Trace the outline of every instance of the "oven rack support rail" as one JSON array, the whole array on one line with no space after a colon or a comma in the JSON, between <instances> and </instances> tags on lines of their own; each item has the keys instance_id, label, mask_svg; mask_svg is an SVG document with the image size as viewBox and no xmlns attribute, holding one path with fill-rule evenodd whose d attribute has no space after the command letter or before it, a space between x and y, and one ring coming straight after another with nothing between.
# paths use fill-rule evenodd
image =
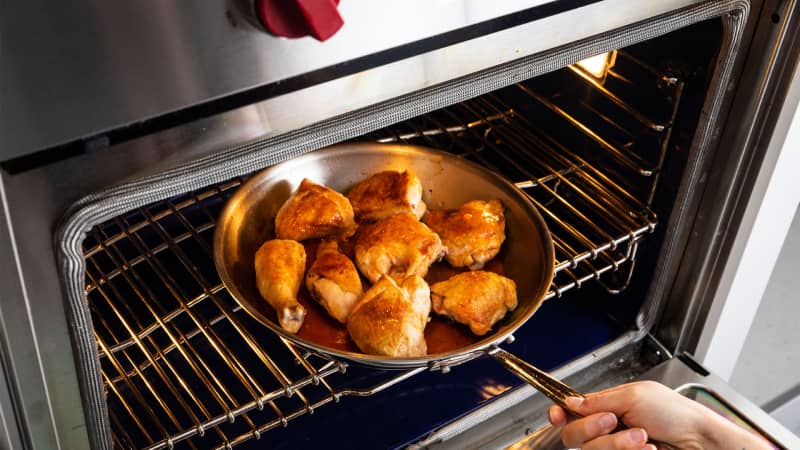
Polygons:
<instances>
[{"instance_id":1,"label":"oven rack support rail","mask_svg":"<svg viewBox=\"0 0 800 450\"><path fill-rule=\"evenodd\" d=\"M300 349L265 330L242 311L222 285L213 266L212 239L215 220L228 197L244 180L237 179L144 207L93 228L85 241L86 293L92 313L115 446L119 448L231 448L252 439L265 439L270 429L287 426L290 421L345 396L370 396L428 369L422 368L399 373L368 388L339 387L346 378L347 365ZM466 102L391 127L364 139L422 144L450 151L482 164L514 180L540 210L552 232L556 248L556 277L547 298L556 298L595 279L614 292L623 289L631 277L639 244L658 223L650 207L677 105L663 122L651 121L611 91L602 95L618 117L626 115L661 137L659 150L648 160L629 154L637 145L619 145L588 126L577 128L601 157L619 163L619 172L629 171L645 189L634 193L597 167L590 153L580 155L565 148L522 110L516 102L539 105L554 114L554 119L574 127L576 111L529 83ZM614 122L612 113L588 104L587 111L605 123ZM672 98L679 102L681 82L658 83L660 89L672 89ZM622 281L615 285L605 283L605 273L623 272ZM594 81L575 75L578 82L591 85ZM602 93L605 86L592 87ZM622 53L622 59L635 59Z\"/></svg>"}]
</instances>

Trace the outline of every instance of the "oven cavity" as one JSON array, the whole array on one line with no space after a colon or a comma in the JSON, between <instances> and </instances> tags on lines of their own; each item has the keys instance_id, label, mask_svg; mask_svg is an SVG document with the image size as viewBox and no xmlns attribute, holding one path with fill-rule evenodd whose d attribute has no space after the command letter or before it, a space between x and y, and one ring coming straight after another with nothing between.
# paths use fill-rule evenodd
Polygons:
<instances>
[{"instance_id":1,"label":"oven cavity","mask_svg":"<svg viewBox=\"0 0 800 450\"><path fill-rule=\"evenodd\" d=\"M243 312L223 287L214 267L212 244L215 220L229 196L245 179L235 179L146 206L91 228L83 245L86 264L85 290L93 321L114 443L119 448L229 448L253 440L270 440L270 429L292 426L291 421L347 396L370 396L424 371L365 371L309 353L274 335ZM658 223L653 206L684 89L682 77L662 72L626 50L607 53L600 75L577 65L379 130L357 140L416 144L442 149L478 163L508 178L526 193L544 217L552 233L556 250L556 276L546 299L557 299L589 284L610 294L624 291L632 279L638 252ZM506 388L493 390L487 399L500 395ZM623 323L617 333L631 326Z\"/></svg>"}]
</instances>

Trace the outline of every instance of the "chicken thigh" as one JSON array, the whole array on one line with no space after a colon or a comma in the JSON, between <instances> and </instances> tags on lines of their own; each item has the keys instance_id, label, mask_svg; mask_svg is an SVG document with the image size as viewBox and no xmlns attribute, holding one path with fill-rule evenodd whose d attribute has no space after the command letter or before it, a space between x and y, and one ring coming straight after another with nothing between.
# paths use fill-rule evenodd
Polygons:
<instances>
[{"instance_id":1,"label":"chicken thigh","mask_svg":"<svg viewBox=\"0 0 800 450\"><path fill-rule=\"evenodd\" d=\"M486 263L497 255L505 238L505 221L503 204L498 200L483 201L477 200L465 203L455 210L430 210L422 220L441 237L443 244L447 249L446 259L453 267L466 267L472 270L481 269Z\"/></svg>"},{"instance_id":2,"label":"chicken thigh","mask_svg":"<svg viewBox=\"0 0 800 450\"><path fill-rule=\"evenodd\" d=\"M370 281L375 282L383 275L387 275L398 281L412 275L425 276L431 264L441 258L446 253L439 236L422 223L412 214L405 213L391 216L373 224L362 226L356 236L355 249L356 264L360 270Z\"/></svg>"},{"instance_id":3,"label":"chicken thigh","mask_svg":"<svg viewBox=\"0 0 800 450\"><path fill-rule=\"evenodd\" d=\"M297 190L280 208L275 219L275 233L277 239L290 239L299 241L341 234L345 237L352 236L356 229L353 210L349 201L339 193L326 187L304 179Z\"/></svg>"},{"instance_id":4,"label":"chicken thigh","mask_svg":"<svg viewBox=\"0 0 800 450\"><path fill-rule=\"evenodd\" d=\"M276 239L265 242L257 251L255 257L255 268L257 288L264 299L276 310L279 323L283 329L291 333L296 333L302 325L307 311L297 300L297 294L302 283L306 262L306 255L303 245L293 240L282 240Z\"/></svg>"},{"instance_id":5,"label":"chicken thigh","mask_svg":"<svg viewBox=\"0 0 800 450\"><path fill-rule=\"evenodd\" d=\"M340 251L336 240L322 242L318 248L316 258L306 274L305 284L312 297L322 305L329 313L333 317L341 323L346 323L348 317L357 300L362 296L363 291L360 277L352 261Z\"/></svg>"},{"instance_id":6,"label":"chicken thigh","mask_svg":"<svg viewBox=\"0 0 800 450\"><path fill-rule=\"evenodd\" d=\"M352 188L347 195L353 207L356 219L360 221L376 221L395 214L408 213L415 215L418 219L424 215L426 206L422 199L422 186L418 177L407 171L402 172L392 171L384 171L373 175Z\"/></svg>"},{"instance_id":7,"label":"chicken thigh","mask_svg":"<svg viewBox=\"0 0 800 450\"><path fill-rule=\"evenodd\" d=\"M430 311L430 291L426 282L419 275L406 278L399 286L391 277L383 277L368 290L356 305L348 318L347 327L351 337L358 347L367 354L382 355L396 357L413 357L424 356L427 352L427 346L424 335L424 331Z\"/></svg>"},{"instance_id":8,"label":"chicken thigh","mask_svg":"<svg viewBox=\"0 0 800 450\"><path fill-rule=\"evenodd\" d=\"M493 325L504 317L508 311L514 310L517 305L516 285L513 280L491 272L481 271L463 272L447 280L430 285L432 308L438 314L443 315L468 326L475 335L484 335L491 329Z\"/></svg>"}]
</instances>

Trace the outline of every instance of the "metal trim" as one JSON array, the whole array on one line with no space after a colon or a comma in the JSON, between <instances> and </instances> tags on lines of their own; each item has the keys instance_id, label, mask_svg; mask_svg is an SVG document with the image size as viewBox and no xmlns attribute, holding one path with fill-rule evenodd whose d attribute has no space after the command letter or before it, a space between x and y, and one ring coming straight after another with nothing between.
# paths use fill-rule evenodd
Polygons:
<instances>
[{"instance_id":1,"label":"metal trim","mask_svg":"<svg viewBox=\"0 0 800 450\"><path fill-rule=\"evenodd\" d=\"M17 293L20 288L16 270L9 270L5 268L0 275L0 286L4 287L0 295L0 449L22 449L24 441L27 448L34 448L29 438L30 432L29 427L25 420L25 412L20 406L16 373L21 369L24 370L28 367L21 368L15 365L14 352L18 350L14 345L18 339L28 339L30 336L20 336L14 333L14 327L9 327L8 322L18 320L9 309L11 302L3 298L6 295L11 296ZM15 251L13 240L11 236L10 224L4 186L0 178L0 254L3 260L7 258L13 260Z\"/></svg>"},{"instance_id":2,"label":"metal trim","mask_svg":"<svg viewBox=\"0 0 800 450\"><path fill-rule=\"evenodd\" d=\"M699 121L702 127L696 133L672 213L666 224L667 234L659 255L652 282L646 295L645 313L639 318L641 335L647 334L651 329L665 304L664 298L667 287L674 278L674 269L683 255L683 251L679 251L685 244L685 236L689 229L687 225L694 217L697 199L700 193L694 188L707 167L713 144L718 137L716 127L724 104L729 101L725 87L729 84L749 9L749 2L734 2L734 8L723 15L724 33L716 68L708 89L713 95L708 96L704 103Z\"/></svg>"},{"instance_id":3,"label":"metal trim","mask_svg":"<svg viewBox=\"0 0 800 450\"><path fill-rule=\"evenodd\" d=\"M408 446L408 450L415 450L427 448L436 444L444 443L485 422L533 397L545 397L538 391L530 385L522 385L507 394L484 406L435 430L419 441ZM581 371L596 364L613 360L622 353L630 353L632 347L639 348L636 344L636 333L629 332L592 352L565 364L550 374L559 379L565 379L572 376ZM584 383L567 380L570 384L579 389L583 389ZM544 401L551 401L543 398Z\"/></svg>"},{"instance_id":4,"label":"metal trim","mask_svg":"<svg viewBox=\"0 0 800 450\"><path fill-rule=\"evenodd\" d=\"M730 108L729 116L733 118L723 129L717 131L720 148L736 148L735 152L718 151L705 176L709 179L726 176L724 183L708 183L693 210L703 212L695 217L690 230L684 230L684 253L680 268L673 268L677 273L664 292L671 293L666 301L672 308L662 315L658 331L658 338L679 351L697 351L704 325L708 320L714 297L718 292L726 262L731 259L736 231L748 219L743 216L745 207L750 200L756 176L764 164L769 164L766 154L772 136L787 132L774 127L781 125L776 120L783 103L775 98L787 94L790 72L797 63L798 50L797 41L783 34L770 18L769 12L777 11L778 16L788 17L786 7L792 7L796 15L799 4L794 1L777 0L763 5L763 19L756 24L750 52L737 63L744 66L738 81L739 85L753 86L753 90L740 89ZM795 17L792 23L795 35L798 29ZM794 55L787 47L793 47Z\"/></svg>"},{"instance_id":5,"label":"metal trim","mask_svg":"<svg viewBox=\"0 0 800 450\"><path fill-rule=\"evenodd\" d=\"M687 387L700 387L712 393L745 418L759 431L789 449L800 448L800 439L755 404L737 392L718 376L713 373L701 374L692 369L687 363L678 358L673 358L657 366L643 375L640 379L657 381L675 390L680 390ZM680 358L688 359L699 365L690 354L681 354Z\"/></svg>"}]
</instances>

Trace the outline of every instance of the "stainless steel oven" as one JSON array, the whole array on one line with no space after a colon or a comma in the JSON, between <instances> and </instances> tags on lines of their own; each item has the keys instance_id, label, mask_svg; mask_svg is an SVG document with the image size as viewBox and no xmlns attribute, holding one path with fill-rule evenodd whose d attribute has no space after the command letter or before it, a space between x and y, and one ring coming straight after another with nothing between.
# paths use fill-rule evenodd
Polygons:
<instances>
[{"instance_id":1,"label":"stainless steel oven","mask_svg":"<svg viewBox=\"0 0 800 450\"><path fill-rule=\"evenodd\" d=\"M671 0L667 1L583 0L492 2L341 2L342 29L328 40L278 38L266 32L251 1L181 4L150 1L124 4L86 0L60 5L34 1L5 4L3 44L0 255L0 352L4 376L0 384L0 448L308 448L334 444L343 448L549 448L558 444L544 417L547 399L483 359L406 371L383 371L344 364L303 350L269 332L244 313L226 291L214 269L212 239L216 217L233 191L255 171L320 148L347 141L408 143L443 149L483 165L515 182L541 211L554 236L557 274L544 306L505 346L584 391L640 377L658 379L739 419L787 449L800 446L798 439L703 368L698 354L717 324L718 293L736 253L736 234L747 222L746 205L758 195L758 174L772 167L798 100L798 4L788 0Z\"/></svg>"}]
</instances>

